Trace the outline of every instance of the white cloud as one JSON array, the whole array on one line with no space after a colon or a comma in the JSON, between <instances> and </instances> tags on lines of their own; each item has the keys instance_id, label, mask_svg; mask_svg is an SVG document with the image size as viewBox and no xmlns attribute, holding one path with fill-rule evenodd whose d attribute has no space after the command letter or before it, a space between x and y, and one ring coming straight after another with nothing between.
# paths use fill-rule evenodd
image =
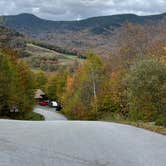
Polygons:
<instances>
[{"instance_id":1,"label":"white cloud","mask_svg":"<svg viewBox=\"0 0 166 166\"><path fill-rule=\"evenodd\" d=\"M133 13L141 15L156 14L166 12L166 0L0 0L0 15L6 15L24 13L31 13L35 14L40 17L47 19L58 20L70 20L81 19L96 16L104 15L108 15L124 13Z\"/></svg>"}]
</instances>

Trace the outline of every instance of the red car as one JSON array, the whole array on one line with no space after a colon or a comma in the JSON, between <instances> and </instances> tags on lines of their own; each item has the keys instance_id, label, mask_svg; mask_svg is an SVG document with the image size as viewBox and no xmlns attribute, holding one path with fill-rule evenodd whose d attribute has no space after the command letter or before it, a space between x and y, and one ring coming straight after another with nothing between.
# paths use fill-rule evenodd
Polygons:
<instances>
[{"instance_id":1,"label":"red car","mask_svg":"<svg viewBox=\"0 0 166 166\"><path fill-rule=\"evenodd\" d=\"M43 101L45 100L41 101L40 100L39 105L43 106L47 106L48 105L48 101Z\"/></svg>"}]
</instances>

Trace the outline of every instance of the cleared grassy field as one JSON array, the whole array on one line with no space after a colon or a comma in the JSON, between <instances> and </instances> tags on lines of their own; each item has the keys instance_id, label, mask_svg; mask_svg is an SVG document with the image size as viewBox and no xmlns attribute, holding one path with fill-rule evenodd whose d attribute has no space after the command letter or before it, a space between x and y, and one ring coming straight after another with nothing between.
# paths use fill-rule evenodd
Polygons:
<instances>
[{"instance_id":1,"label":"cleared grassy field","mask_svg":"<svg viewBox=\"0 0 166 166\"><path fill-rule=\"evenodd\" d=\"M76 56L75 56L68 54L64 54L48 49L38 46L37 46L33 44L27 44L26 51L30 56L29 57L23 58L29 65L32 65L33 60L36 59L42 59L44 57L49 59L47 60L46 60L45 64L48 65L51 63L52 64L54 64L58 66L66 66L74 64L76 62L81 63L85 60L79 58ZM32 68L36 70L36 69L39 70L40 68L41 67L37 67L31 66Z\"/></svg>"}]
</instances>

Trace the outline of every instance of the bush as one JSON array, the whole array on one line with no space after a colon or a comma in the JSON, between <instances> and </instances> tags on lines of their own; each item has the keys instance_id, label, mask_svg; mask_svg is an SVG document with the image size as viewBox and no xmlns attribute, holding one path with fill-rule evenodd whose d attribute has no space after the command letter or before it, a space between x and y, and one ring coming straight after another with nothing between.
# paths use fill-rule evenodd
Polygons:
<instances>
[{"instance_id":1,"label":"bush","mask_svg":"<svg viewBox=\"0 0 166 166\"><path fill-rule=\"evenodd\" d=\"M18 53L22 56L19 57L23 58L32 56L33 55L26 51L21 51Z\"/></svg>"},{"instance_id":2,"label":"bush","mask_svg":"<svg viewBox=\"0 0 166 166\"><path fill-rule=\"evenodd\" d=\"M107 97L109 96L99 96L103 98L100 98L97 105L98 105L98 111L105 113L103 112L107 113L105 112L110 112L115 113L120 111L120 110L119 106L113 103L111 96Z\"/></svg>"},{"instance_id":3,"label":"bush","mask_svg":"<svg viewBox=\"0 0 166 166\"><path fill-rule=\"evenodd\" d=\"M158 117L155 124L157 125L166 127L166 115L162 115Z\"/></svg>"}]
</instances>

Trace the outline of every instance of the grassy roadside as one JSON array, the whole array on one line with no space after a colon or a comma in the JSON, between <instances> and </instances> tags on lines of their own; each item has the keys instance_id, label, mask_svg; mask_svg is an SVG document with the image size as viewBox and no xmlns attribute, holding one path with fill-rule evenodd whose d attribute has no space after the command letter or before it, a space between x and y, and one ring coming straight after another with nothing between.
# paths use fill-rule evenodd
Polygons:
<instances>
[{"instance_id":1,"label":"grassy roadside","mask_svg":"<svg viewBox=\"0 0 166 166\"><path fill-rule=\"evenodd\" d=\"M166 135L166 127L160 126L155 125L153 124L142 122L135 122L127 120L121 120L110 117L112 116L107 115L105 116L104 116L99 120L103 121L112 122L123 124L134 126L140 128L141 128L154 132L164 135Z\"/></svg>"},{"instance_id":2,"label":"grassy roadside","mask_svg":"<svg viewBox=\"0 0 166 166\"><path fill-rule=\"evenodd\" d=\"M41 121L45 120L44 116L40 114L33 112L29 112L31 113L27 114L24 120L35 121Z\"/></svg>"},{"instance_id":3,"label":"grassy roadside","mask_svg":"<svg viewBox=\"0 0 166 166\"><path fill-rule=\"evenodd\" d=\"M0 116L0 119L7 119L16 120L20 120L35 121L41 121L45 120L44 116L34 112L30 112L26 114L26 115L14 118L6 117L7 116L3 117L5 116Z\"/></svg>"}]
</instances>

